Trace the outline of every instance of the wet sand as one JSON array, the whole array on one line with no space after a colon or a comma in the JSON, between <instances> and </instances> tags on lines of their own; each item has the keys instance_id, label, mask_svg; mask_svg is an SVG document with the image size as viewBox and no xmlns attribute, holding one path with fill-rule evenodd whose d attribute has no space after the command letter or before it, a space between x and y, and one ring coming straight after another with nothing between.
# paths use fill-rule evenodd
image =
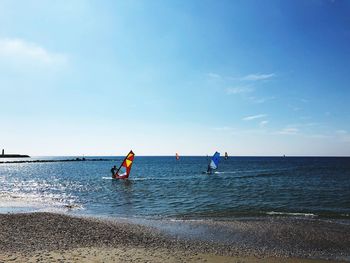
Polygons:
<instances>
[{"instance_id":1,"label":"wet sand","mask_svg":"<svg viewBox=\"0 0 350 263\"><path fill-rule=\"evenodd\" d=\"M204 262L227 263L231 262L240 263L250 262L253 263L280 263L278 262L295 263L299 262L306 263L328 263L332 261L323 260L290 258L264 257L264 258L252 256L224 256L207 253L191 253L186 251L163 249L160 248L156 249L138 248L121 246L120 248L98 248L94 247L90 248L80 248L67 250L47 251L40 251L27 255L22 253L4 254L0 254L0 262L27 262L31 263L40 262L104 262L150 262L159 263L168 262L172 263L189 262Z\"/></svg>"},{"instance_id":2,"label":"wet sand","mask_svg":"<svg viewBox=\"0 0 350 263\"><path fill-rule=\"evenodd\" d=\"M171 231L166 231L164 226L158 227L103 220L73 217L60 214L44 213L32 213L28 214L0 214L0 262L150 262L322 262L326 259L333 261L350 260L350 225L333 222L302 220L292 220L280 218L264 220L239 220L231 222L211 222L208 231L208 223L186 223L185 231L187 235L172 231L180 226L170 226Z\"/></svg>"}]
</instances>

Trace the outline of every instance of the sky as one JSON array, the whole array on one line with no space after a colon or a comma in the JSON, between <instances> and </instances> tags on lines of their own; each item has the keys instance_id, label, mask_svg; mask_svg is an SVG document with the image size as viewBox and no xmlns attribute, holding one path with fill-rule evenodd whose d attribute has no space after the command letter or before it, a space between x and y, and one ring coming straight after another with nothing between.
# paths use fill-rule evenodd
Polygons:
<instances>
[{"instance_id":1,"label":"sky","mask_svg":"<svg viewBox=\"0 0 350 263\"><path fill-rule=\"evenodd\" d=\"M268 1L164 0L131 1L97 0L53 1L39 0L0 0L0 146L5 152L27 154L34 156L61 155L109 156L124 155L131 149L138 155L174 155L176 151L181 155L210 155L216 151L234 156L350 156L350 1L332 0L274 0Z\"/></svg>"}]
</instances>

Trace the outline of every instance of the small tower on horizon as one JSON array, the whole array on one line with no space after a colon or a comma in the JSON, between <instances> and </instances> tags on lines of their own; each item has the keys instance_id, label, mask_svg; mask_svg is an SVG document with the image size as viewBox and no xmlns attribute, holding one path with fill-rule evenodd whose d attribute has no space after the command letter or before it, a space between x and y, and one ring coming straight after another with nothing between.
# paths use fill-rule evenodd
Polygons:
<instances>
[{"instance_id":1,"label":"small tower on horizon","mask_svg":"<svg viewBox=\"0 0 350 263\"><path fill-rule=\"evenodd\" d=\"M4 149L2 149L2 155L4 155Z\"/></svg>"}]
</instances>

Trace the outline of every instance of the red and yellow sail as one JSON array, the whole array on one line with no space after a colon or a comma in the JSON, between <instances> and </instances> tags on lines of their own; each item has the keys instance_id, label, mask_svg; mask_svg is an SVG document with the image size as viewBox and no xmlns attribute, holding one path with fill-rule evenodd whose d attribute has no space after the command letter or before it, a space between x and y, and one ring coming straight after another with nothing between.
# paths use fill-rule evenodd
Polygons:
<instances>
[{"instance_id":1,"label":"red and yellow sail","mask_svg":"<svg viewBox=\"0 0 350 263\"><path fill-rule=\"evenodd\" d=\"M124 160L118 169L116 175L116 179L126 179L129 177L131 169L133 163L134 157L135 156L132 150L131 150L125 158Z\"/></svg>"}]
</instances>

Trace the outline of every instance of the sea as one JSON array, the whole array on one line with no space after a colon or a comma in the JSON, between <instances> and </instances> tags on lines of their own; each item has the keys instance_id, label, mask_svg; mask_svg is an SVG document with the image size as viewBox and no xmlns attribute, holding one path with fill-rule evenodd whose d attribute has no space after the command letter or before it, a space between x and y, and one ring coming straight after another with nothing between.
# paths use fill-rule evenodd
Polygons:
<instances>
[{"instance_id":1,"label":"sea","mask_svg":"<svg viewBox=\"0 0 350 263\"><path fill-rule=\"evenodd\" d=\"M333 219L346 220L350 219L350 158L346 157L236 157L232 156L227 159L221 158L218 169L211 175L205 174L209 160L206 156L184 156L177 160L172 156L135 156L129 180L112 180L110 170L113 165L119 166L124 157L84 157L86 161L71 161L82 156L41 157L14 159L0 159L0 213L14 213L46 211L86 216L131 219L205 220L234 220L238 218L272 217L277 216Z\"/></svg>"}]
</instances>

